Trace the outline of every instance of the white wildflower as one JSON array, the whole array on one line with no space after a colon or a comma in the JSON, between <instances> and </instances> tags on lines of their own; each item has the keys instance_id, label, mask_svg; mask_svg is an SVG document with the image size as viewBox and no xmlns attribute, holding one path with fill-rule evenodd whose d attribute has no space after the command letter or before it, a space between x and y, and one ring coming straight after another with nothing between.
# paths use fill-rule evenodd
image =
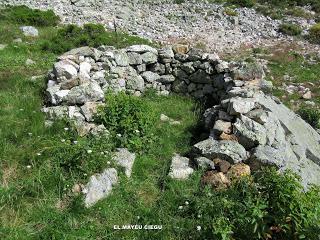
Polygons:
<instances>
[{"instance_id":1,"label":"white wildflower","mask_svg":"<svg viewBox=\"0 0 320 240\"><path fill-rule=\"evenodd\" d=\"M183 206L179 206L178 209L181 210L183 209Z\"/></svg>"},{"instance_id":2,"label":"white wildflower","mask_svg":"<svg viewBox=\"0 0 320 240\"><path fill-rule=\"evenodd\" d=\"M92 153L92 150L87 150L87 153L90 154Z\"/></svg>"},{"instance_id":3,"label":"white wildflower","mask_svg":"<svg viewBox=\"0 0 320 240\"><path fill-rule=\"evenodd\" d=\"M201 230L201 226L197 226L197 231L200 231Z\"/></svg>"}]
</instances>

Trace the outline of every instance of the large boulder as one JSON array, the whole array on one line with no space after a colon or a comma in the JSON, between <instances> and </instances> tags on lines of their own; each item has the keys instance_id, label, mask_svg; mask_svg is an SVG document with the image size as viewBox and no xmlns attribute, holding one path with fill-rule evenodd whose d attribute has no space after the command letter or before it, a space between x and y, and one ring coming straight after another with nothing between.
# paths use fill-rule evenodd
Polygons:
<instances>
[{"instance_id":1,"label":"large boulder","mask_svg":"<svg viewBox=\"0 0 320 240\"><path fill-rule=\"evenodd\" d=\"M300 175L303 183L306 188L309 183L320 184L320 136L315 129L314 129L307 123L284 105L275 101L272 97L258 92L255 96L256 101L273 116L277 118L277 120L280 124L281 128L277 127L277 131L275 133L275 139L271 147L273 148L260 146L256 149L253 156L255 160L264 163L276 165L283 170L290 169Z\"/></svg>"},{"instance_id":2,"label":"large boulder","mask_svg":"<svg viewBox=\"0 0 320 240\"><path fill-rule=\"evenodd\" d=\"M242 145L235 141L231 141L225 140L220 141L209 138L209 139L205 140L194 145L193 149L194 147L195 152L204 156L211 159L216 158L222 158L220 159L226 160L232 163L237 163L245 160L248 158L248 154L245 149Z\"/></svg>"}]
</instances>

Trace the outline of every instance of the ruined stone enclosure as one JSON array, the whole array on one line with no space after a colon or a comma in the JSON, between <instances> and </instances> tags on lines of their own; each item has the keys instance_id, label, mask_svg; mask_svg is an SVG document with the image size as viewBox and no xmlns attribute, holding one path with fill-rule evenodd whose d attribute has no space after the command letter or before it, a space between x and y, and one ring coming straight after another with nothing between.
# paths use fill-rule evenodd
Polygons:
<instances>
[{"instance_id":1,"label":"ruined stone enclosure","mask_svg":"<svg viewBox=\"0 0 320 240\"><path fill-rule=\"evenodd\" d=\"M99 105L103 105L105 93L109 91L126 91L135 95L140 95L148 89L155 89L158 94L165 95L172 93L182 94L197 98L207 97L214 103L204 113L205 126L210 134L209 138L192 146L196 156L209 159L220 158L234 164L242 162L249 163L252 169L256 169L264 165L276 165L280 170L291 169L300 175L305 187L310 183L320 183L320 137L314 129L273 97L265 94L260 89L271 87L270 83L263 80L264 76L263 66L253 64L244 64L230 63L220 60L216 54L203 53L194 49L190 50L184 45L170 46L158 49L143 45L135 45L125 49L117 50L110 47L102 46L97 49L86 47L72 50L59 57L52 70L49 74L47 92L47 106L43 108L49 120L64 117L74 120L80 135L95 134L105 130L103 126L95 126L93 118Z\"/></svg>"}]
</instances>

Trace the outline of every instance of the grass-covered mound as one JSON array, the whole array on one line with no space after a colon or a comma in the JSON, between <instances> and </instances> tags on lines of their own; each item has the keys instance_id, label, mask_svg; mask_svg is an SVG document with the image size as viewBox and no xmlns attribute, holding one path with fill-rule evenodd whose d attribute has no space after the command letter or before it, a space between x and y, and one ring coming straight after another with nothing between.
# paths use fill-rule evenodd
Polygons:
<instances>
[{"instance_id":1,"label":"grass-covered mound","mask_svg":"<svg viewBox=\"0 0 320 240\"><path fill-rule=\"evenodd\" d=\"M132 36L125 33L110 31L106 31L103 25L95 24L85 24L82 28L75 25L68 25L61 28L56 32L58 33L48 40L44 41L41 46L43 50L44 50L56 53L62 53L74 48L84 46L98 47L102 45L114 46L120 48L135 44L150 44L150 40L143 39L136 36Z\"/></svg>"},{"instance_id":2,"label":"grass-covered mound","mask_svg":"<svg viewBox=\"0 0 320 240\"><path fill-rule=\"evenodd\" d=\"M288 35L295 36L300 35L302 31L301 27L295 24L285 23L283 24L281 24L279 28L280 32L281 32Z\"/></svg>"},{"instance_id":3,"label":"grass-covered mound","mask_svg":"<svg viewBox=\"0 0 320 240\"><path fill-rule=\"evenodd\" d=\"M4 9L0 9L0 18L2 21L6 21L9 23L13 23L26 25L39 26L55 26L59 23L60 19L58 16L56 16L52 10L43 11L36 9L31 9L25 6L13 6Z\"/></svg>"},{"instance_id":4,"label":"grass-covered mound","mask_svg":"<svg viewBox=\"0 0 320 240\"><path fill-rule=\"evenodd\" d=\"M310 28L310 35L309 33L310 40L314 42L315 43L316 43L320 44L320 23L318 23L316 24Z\"/></svg>"}]
</instances>

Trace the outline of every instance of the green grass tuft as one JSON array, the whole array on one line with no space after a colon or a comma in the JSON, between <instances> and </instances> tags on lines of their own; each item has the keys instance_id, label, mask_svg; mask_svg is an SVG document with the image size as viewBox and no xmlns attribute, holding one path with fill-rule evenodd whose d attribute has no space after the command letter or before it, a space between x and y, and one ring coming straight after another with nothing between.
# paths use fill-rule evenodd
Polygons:
<instances>
[{"instance_id":1,"label":"green grass tuft","mask_svg":"<svg viewBox=\"0 0 320 240\"><path fill-rule=\"evenodd\" d=\"M281 24L279 27L280 32L281 32L288 35L292 36L296 36L301 34L302 30L301 27L295 24L287 23L283 23L285 24Z\"/></svg>"}]
</instances>

